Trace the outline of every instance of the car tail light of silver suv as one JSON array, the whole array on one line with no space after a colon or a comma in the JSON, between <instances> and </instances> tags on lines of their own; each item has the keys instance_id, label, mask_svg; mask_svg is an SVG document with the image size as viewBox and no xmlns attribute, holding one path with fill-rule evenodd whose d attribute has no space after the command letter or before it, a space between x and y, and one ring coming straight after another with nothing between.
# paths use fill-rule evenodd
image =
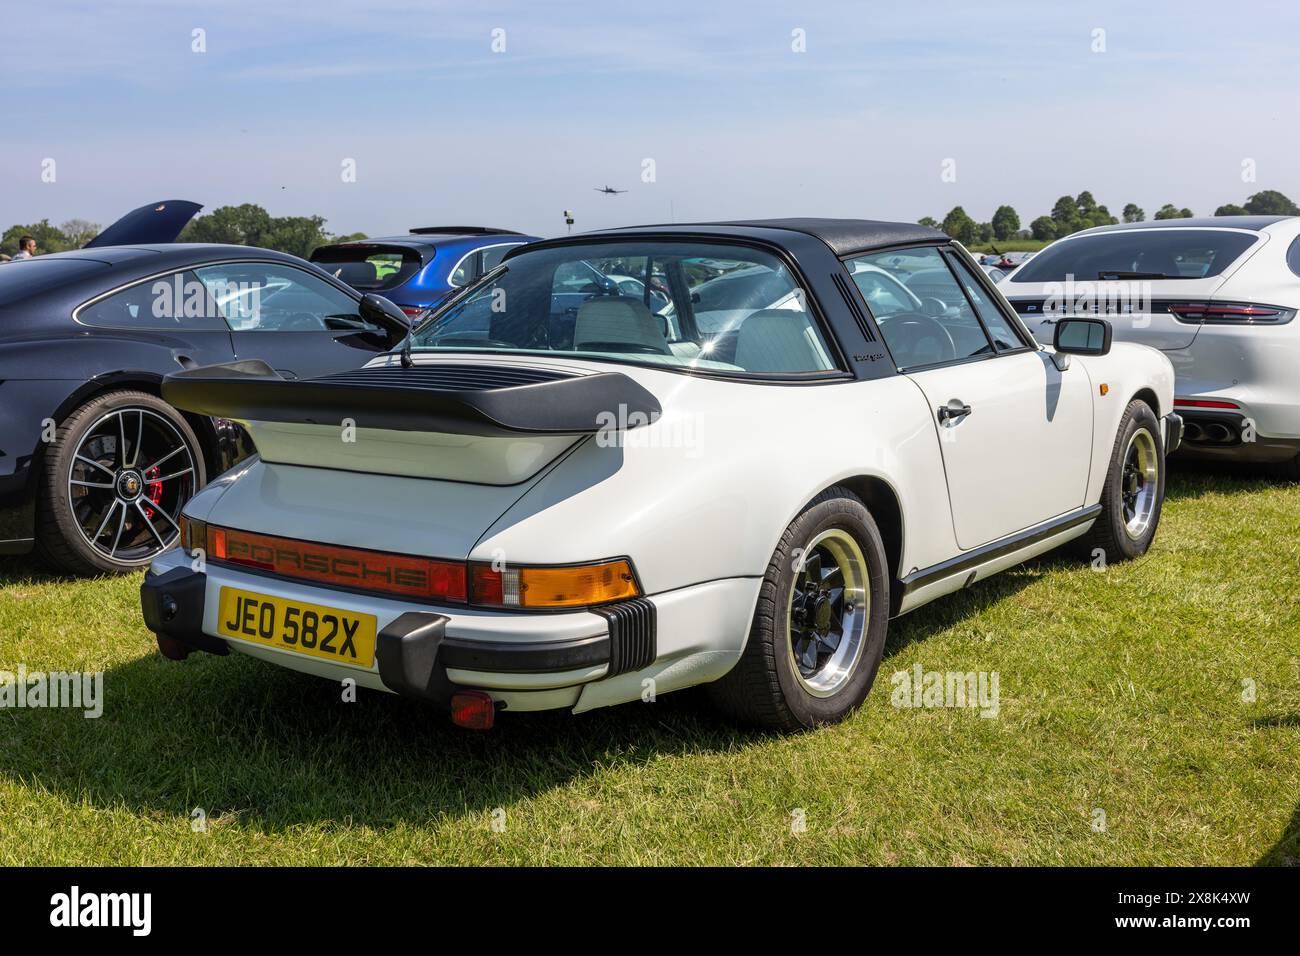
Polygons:
<instances>
[{"instance_id":1,"label":"car tail light of silver suv","mask_svg":"<svg viewBox=\"0 0 1300 956\"><path fill-rule=\"evenodd\" d=\"M1165 307L1178 321L1193 324L1253 325L1257 324L1278 325L1290 322L1295 317L1295 310L1277 306L1254 303L1232 302L1190 301L1186 302L1171 302Z\"/></svg>"}]
</instances>

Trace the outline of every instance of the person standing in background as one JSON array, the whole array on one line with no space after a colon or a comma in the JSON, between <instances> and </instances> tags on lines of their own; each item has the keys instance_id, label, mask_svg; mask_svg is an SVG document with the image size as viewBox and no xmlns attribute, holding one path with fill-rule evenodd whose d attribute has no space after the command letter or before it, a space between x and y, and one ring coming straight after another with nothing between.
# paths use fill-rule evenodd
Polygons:
<instances>
[{"instance_id":1,"label":"person standing in background","mask_svg":"<svg viewBox=\"0 0 1300 956\"><path fill-rule=\"evenodd\" d=\"M33 258L35 256L37 247L35 239L29 235L25 235L19 239L19 252L13 257L13 261Z\"/></svg>"}]
</instances>

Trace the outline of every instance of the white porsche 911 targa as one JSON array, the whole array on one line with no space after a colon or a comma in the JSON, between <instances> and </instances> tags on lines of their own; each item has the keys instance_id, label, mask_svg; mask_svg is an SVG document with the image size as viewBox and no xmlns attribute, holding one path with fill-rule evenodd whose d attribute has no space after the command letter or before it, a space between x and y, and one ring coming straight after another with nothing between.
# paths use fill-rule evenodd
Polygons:
<instances>
[{"instance_id":1,"label":"white porsche 911 targa","mask_svg":"<svg viewBox=\"0 0 1300 956\"><path fill-rule=\"evenodd\" d=\"M404 348L356 371L292 381L257 361L181 371L165 379L164 398L180 408L243 423L259 453L201 490L185 507L182 547L156 558L141 590L144 615L166 657L235 650L290 668L429 700L463 726L490 727L498 710L594 709L704 683L733 717L790 731L839 720L863 701L881 661L889 619L1066 542L1112 562L1145 553L1160 522L1166 452L1181 439L1170 362L1155 348L1113 341L1105 320L1083 317L1057 323L1055 348L1040 347L967 253L941 233L913 224L803 219L627 228L539 242L512 251L498 268L455 295L413 331ZM631 295L615 277L637 277L641 295Z\"/></svg>"}]
</instances>

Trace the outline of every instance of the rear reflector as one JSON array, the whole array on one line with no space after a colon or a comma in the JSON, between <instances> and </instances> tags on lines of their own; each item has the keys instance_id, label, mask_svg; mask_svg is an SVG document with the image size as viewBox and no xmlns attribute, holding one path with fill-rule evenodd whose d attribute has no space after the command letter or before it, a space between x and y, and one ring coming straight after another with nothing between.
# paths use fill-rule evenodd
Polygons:
<instances>
[{"instance_id":1,"label":"rear reflector","mask_svg":"<svg viewBox=\"0 0 1300 956\"><path fill-rule=\"evenodd\" d=\"M494 726L495 704L490 695L481 691L464 690L455 692L451 697L450 714L452 722L460 727L478 730L489 730Z\"/></svg>"},{"instance_id":2,"label":"rear reflector","mask_svg":"<svg viewBox=\"0 0 1300 956\"><path fill-rule=\"evenodd\" d=\"M1229 401L1186 399L1175 399L1175 407L1201 408L1224 409L1240 409L1239 405Z\"/></svg>"},{"instance_id":3,"label":"rear reflector","mask_svg":"<svg viewBox=\"0 0 1300 956\"><path fill-rule=\"evenodd\" d=\"M464 563L314 543L226 528L207 526L207 551L209 559L270 572L287 577L362 590L464 603L467 599L466 570Z\"/></svg>"}]
</instances>

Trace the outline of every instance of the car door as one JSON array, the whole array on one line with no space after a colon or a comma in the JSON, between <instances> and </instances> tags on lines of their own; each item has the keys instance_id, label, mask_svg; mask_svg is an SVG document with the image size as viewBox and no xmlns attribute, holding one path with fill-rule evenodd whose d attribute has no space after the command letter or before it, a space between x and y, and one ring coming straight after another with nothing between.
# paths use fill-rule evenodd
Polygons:
<instances>
[{"instance_id":1,"label":"car door","mask_svg":"<svg viewBox=\"0 0 1300 956\"><path fill-rule=\"evenodd\" d=\"M194 270L229 327L235 355L240 359L262 359L286 377L306 378L359 367L394 344L390 332L360 317L356 298L323 278L290 264L273 261L249 261L215 264Z\"/></svg>"},{"instance_id":2,"label":"car door","mask_svg":"<svg viewBox=\"0 0 1300 956\"><path fill-rule=\"evenodd\" d=\"M1084 501L1091 456L1092 414L1091 386L1081 366L1059 371L1049 355L1028 344L963 259L953 251L931 246L860 257L847 263L861 289L859 274L873 275L866 266L883 268L912 292L912 301L899 304L897 295L867 299L895 362L925 396L941 448L957 543L965 551L1082 507Z\"/></svg>"},{"instance_id":3,"label":"car door","mask_svg":"<svg viewBox=\"0 0 1300 956\"><path fill-rule=\"evenodd\" d=\"M234 357L231 334L219 314L207 307L203 287L191 270L151 278L100 296L79 307L75 313L76 323L91 328L145 333L153 341L167 342L178 367L189 367L230 362Z\"/></svg>"}]
</instances>

